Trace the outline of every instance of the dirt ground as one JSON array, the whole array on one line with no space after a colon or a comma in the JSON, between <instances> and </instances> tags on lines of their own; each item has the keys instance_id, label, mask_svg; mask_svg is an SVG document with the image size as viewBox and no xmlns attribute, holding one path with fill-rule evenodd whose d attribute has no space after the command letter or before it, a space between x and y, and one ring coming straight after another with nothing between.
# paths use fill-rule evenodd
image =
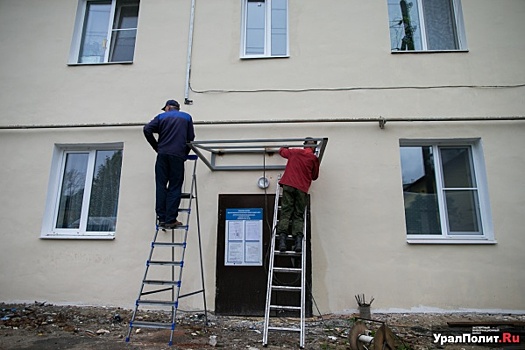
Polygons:
<instances>
[{"instance_id":1,"label":"dirt ground","mask_svg":"<svg viewBox=\"0 0 525 350\"><path fill-rule=\"evenodd\" d=\"M171 330L133 328L129 342L126 342L132 310L107 307L89 307L57 306L36 302L32 304L0 304L0 350L18 349L23 350L95 350L133 350L146 349L150 350L171 349L244 349L248 350L263 349L262 343L264 318L254 317L235 317L215 316L208 311L207 315L208 322L206 326L204 314L179 312L177 325L173 334L173 344L169 345ZM306 324L306 332L305 349L339 350L351 348L348 335L355 322L364 322L366 328L372 332L372 337L383 321L394 334L397 349L403 350L414 349L525 349L525 315L493 314L467 314L463 313L441 314L372 314L371 321L360 320L357 315L326 315L308 318ZM501 345L441 344L434 342L434 333L451 334L446 332L452 330L472 333L470 322L474 325L485 324L495 327L511 327L514 336L521 336L521 343L505 347ZM266 349L299 349L299 333L270 332ZM277 321L285 324L296 320L282 318ZM465 328L458 328L458 322L470 324Z\"/></svg>"}]
</instances>

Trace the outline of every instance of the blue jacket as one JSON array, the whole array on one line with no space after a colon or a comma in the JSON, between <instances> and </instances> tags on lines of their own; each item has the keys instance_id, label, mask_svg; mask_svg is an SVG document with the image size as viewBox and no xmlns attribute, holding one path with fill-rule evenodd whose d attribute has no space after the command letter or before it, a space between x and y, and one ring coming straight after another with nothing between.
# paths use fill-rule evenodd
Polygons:
<instances>
[{"instance_id":1,"label":"blue jacket","mask_svg":"<svg viewBox=\"0 0 525 350\"><path fill-rule=\"evenodd\" d=\"M195 136L192 118L190 114L180 111L170 111L159 114L144 126L143 130L145 137L154 150L160 154L167 154L176 156L185 159L190 150L187 143L194 140ZM154 137L154 133L158 134L158 140Z\"/></svg>"}]
</instances>

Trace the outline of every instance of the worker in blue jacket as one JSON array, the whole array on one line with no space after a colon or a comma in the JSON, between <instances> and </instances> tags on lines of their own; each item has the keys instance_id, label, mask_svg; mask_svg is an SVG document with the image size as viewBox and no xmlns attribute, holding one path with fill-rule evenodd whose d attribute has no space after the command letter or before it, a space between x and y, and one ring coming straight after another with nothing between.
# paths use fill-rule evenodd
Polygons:
<instances>
[{"instance_id":1,"label":"worker in blue jacket","mask_svg":"<svg viewBox=\"0 0 525 350\"><path fill-rule=\"evenodd\" d=\"M143 131L146 139L152 147L157 153L155 168L156 196L156 211L158 223L161 228L172 229L183 224L177 220L178 210L180 204L181 198L182 187L184 179L184 164L190 149L187 143L194 140L195 136L193 123L191 115L185 112L180 111L180 104L174 100L168 100L162 109L164 112L158 115L143 127ZM153 134L158 134L157 140Z\"/></svg>"}]
</instances>

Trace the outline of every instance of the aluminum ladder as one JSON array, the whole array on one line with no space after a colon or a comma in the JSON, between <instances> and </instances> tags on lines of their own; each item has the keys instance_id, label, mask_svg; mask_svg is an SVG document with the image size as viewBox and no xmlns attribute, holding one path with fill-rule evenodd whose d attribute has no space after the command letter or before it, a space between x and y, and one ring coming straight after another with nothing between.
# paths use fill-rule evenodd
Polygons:
<instances>
[{"instance_id":1,"label":"aluminum ladder","mask_svg":"<svg viewBox=\"0 0 525 350\"><path fill-rule=\"evenodd\" d=\"M129 326L126 342L130 341L133 328L152 328L171 329L169 345L173 345L173 334L176 327L176 319L180 299L186 297L201 293L203 297L205 325L208 325L205 291L202 251L196 177L196 168L198 157L190 154L187 159L193 162L190 193L182 193L179 214L185 215L185 224L171 229L163 229L157 222L153 239L147 261L144 275ZM182 277L188 234L190 227L190 215L192 211L193 200L195 199L197 231L199 248L202 289L197 291L181 295ZM155 311L160 320L152 321L149 313ZM150 299L153 295L156 299Z\"/></svg>"},{"instance_id":2,"label":"aluminum ladder","mask_svg":"<svg viewBox=\"0 0 525 350\"><path fill-rule=\"evenodd\" d=\"M276 247L277 236L276 229L279 217L279 213L281 208L279 204L282 196L282 190L277 180L277 187L275 197L275 203L272 229L271 247L269 259L269 268L266 299L263 339L262 344L265 348L268 344L268 339L269 331L299 332L300 338L299 344L300 348L304 348L305 342L305 323L306 301L306 241L307 219L307 207L305 209L302 248L301 252L297 252L289 250L285 252L280 252ZM292 326L272 325L270 315L272 311L279 312L285 311L299 313L299 320L298 325ZM276 304L276 298L279 293L300 293L300 305L280 305ZM300 275L300 286L293 286L281 284L278 277L281 274L291 274ZM293 258L300 262L300 267L288 267L276 266L275 261L275 256L281 256Z\"/></svg>"}]
</instances>

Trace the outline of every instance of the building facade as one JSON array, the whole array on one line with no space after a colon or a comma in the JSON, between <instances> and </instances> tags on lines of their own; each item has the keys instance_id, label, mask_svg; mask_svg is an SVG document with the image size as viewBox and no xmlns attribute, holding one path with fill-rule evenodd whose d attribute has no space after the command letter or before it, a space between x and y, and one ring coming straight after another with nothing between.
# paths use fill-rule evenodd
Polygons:
<instances>
[{"instance_id":1,"label":"building facade","mask_svg":"<svg viewBox=\"0 0 525 350\"><path fill-rule=\"evenodd\" d=\"M0 0L0 110L1 194L4 208L0 214L0 302L45 300L57 304L134 306L155 224L154 199L154 153L142 135L142 125L158 114L165 101L174 97L193 118L197 140L301 139L308 136L328 139L321 164L320 178L311 187L311 292L321 313L338 313L356 310L355 294L375 297L373 308L387 311L468 310L525 312L525 238L520 220L525 210L525 186L521 186L525 163L525 67L522 60L525 53L525 2L519 0L357 1L267 0L192 1L188 0L52 0L40 1ZM199 162L197 172L205 282L209 309L215 310L219 275L218 247L222 217L218 214L221 195L236 195L241 206L244 196L266 194L256 183L261 176L268 177L273 192L280 170L215 171ZM199 288L200 272L195 236L190 237L183 286ZM250 162L285 164L277 155L264 154L251 157ZM198 309L202 300L188 300L186 307Z\"/></svg>"}]
</instances>

